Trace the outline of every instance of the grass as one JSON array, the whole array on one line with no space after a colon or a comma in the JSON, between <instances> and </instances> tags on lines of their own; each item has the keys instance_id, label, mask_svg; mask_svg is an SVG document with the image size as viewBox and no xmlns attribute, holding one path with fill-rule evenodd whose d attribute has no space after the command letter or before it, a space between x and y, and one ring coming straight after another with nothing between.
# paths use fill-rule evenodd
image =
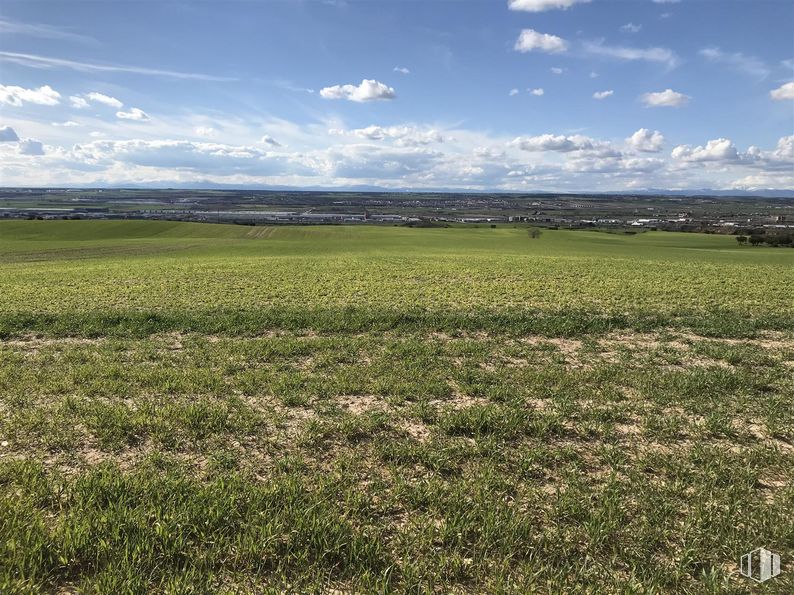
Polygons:
<instances>
[{"instance_id":1,"label":"grass","mask_svg":"<svg viewBox=\"0 0 794 595\"><path fill-rule=\"evenodd\" d=\"M784 572L761 590L791 593L794 550L794 337L791 324L792 257L785 250L737 248L732 238L654 233L628 237L582 232L548 232L532 241L522 229L268 228L137 222L2 222L0 231L0 592L415 592L749 592L755 587L737 574L739 556L761 545L781 554Z\"/></svg>"}]
</instances>

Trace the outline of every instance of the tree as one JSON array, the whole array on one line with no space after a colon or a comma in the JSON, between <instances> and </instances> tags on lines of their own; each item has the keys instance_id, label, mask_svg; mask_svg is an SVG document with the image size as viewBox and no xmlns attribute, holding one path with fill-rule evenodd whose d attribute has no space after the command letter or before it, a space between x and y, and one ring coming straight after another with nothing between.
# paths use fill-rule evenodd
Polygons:
<instances>
[{"instance_id":1,"label":"tree","mask_svg":"<svg viewBox=\"0 0 794 595\"><path fill-rule=\"evenodd\" d=\"M757 235L751 235L749 239L749 241L751 245L756 246L764 242L764 240L763 236Z\"/></svg>"},{"instance_id":2,"label":"tree","mask_svg":"<svg viewBox=\"0 0 794 595\"><path fill-rule=\"evenodd\" d=\"M535 227L531 227L533 228L529 228L528 233L529 237L533 239L536 239L540 237L542 233L540 229Z\"/></svg>"},{"instance_id":3,"label":"tree","mask_svg":"<svg viewBox=\"0 0 794 595\"><path fill-rule=\"evenodd\" d=\"M737 242L741 245L745 245L746 244L748 239L746 236L741 235L736 237Z\"/></svg>"}]
</instances>

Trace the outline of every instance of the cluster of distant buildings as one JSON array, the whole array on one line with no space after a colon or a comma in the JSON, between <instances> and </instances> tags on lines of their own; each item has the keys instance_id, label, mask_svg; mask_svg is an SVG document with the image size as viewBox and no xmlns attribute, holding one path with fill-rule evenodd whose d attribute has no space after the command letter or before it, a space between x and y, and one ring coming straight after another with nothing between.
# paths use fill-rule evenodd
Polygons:
<instances>
[{"instance_id":1,"label":"cluster of distant buildings","mask_svg":"<svg viewBox=\"0 0 794 595\"><path fill-rule=\"evenodd\" d=\"M330 205L316 207L303 205L294 210L269 210L232 206L215 208L206 204L165 205L155 198L112 204L103 200L103 205L72 204L17 206L0 207L0 218L33 219L144 219L244 224L250 225L298 224L528 224L545 227L588 228L634 228L684 231L715 230L730 233L747 227L794 228L794 222L784 214L761 212L723 211L718 213L678 212L648 206L641 217L639 211L622 213L613 205L594 204L587 205L569 201L565 204L532 202L525 213L516 215L513 205L503 209L503 214L477 211L464 205L448 206L445 213L431 208L421 201L408 201L396 206L385 201L377 207L389 212L372 212L366 207L357 207L348 201L335 201ZM586 206L597 213L581 213ZM188 198L178 198L177 202L187 203Z\"/></svg>"}]
</instances>

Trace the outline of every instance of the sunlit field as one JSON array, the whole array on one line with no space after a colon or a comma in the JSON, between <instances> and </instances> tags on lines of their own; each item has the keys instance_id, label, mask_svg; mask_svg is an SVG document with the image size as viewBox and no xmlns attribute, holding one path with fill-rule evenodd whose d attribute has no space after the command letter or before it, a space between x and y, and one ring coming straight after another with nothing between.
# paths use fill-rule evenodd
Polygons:
<instances>
[{"instance_id":1,"label":"sunlit field","mask_svg":"<svg viewBox=\"0 0 794 595\"><path fill-rule=\"evenodd\" d=\"M750 592L752 584L738 574L739 556L761 545L780 554L784 571L763 592L794 592L794 250L739 246L732 236L651 232L635 234L547 230L533 239L523 227L419 229L400 227L255 227L156 222L0 221L0 592L60 591L113 592L461 592Z\"/></svg>"}]
</instances>

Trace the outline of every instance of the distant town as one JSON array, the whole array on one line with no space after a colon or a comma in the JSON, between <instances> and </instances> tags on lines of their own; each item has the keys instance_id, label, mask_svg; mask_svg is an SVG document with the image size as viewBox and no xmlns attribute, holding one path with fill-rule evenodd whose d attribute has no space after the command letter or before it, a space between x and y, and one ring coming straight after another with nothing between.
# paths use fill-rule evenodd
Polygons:
<instances>
[{"instance_id":1,"label":"distant town","mask_svg":"<svg viewBox=\"0 0 794 595\"><path fill-rule=\"evenodd\" d=\"M0 188L0 219L149 219L251 225L306 224L357 224L425 226L517 224L561 228L647 229L742 234L760 230L794 230L794 199L786 197L631 195L503 194L350 192L204 190L82 189L56 189Z\"/></svg>"}]
</instances>

